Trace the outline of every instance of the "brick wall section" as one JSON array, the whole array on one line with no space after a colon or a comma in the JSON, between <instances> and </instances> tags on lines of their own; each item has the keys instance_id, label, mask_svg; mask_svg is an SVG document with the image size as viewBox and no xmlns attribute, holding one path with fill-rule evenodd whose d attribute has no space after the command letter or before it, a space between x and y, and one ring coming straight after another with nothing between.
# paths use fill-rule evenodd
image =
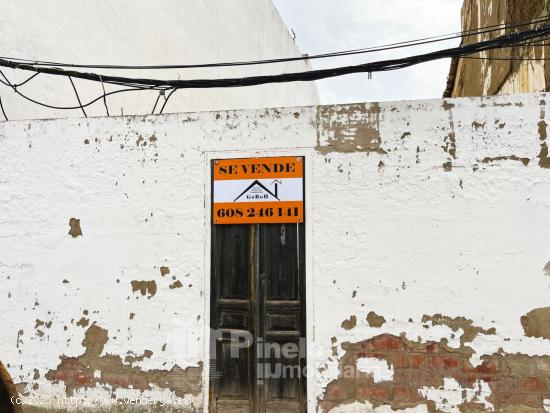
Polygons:
<instances>
[{"instance_id":1,"label":"brick wall section","mask_svg":"<svg viewBox=\"0 0 550 413\"><path fill-rule=\"evenodd\" d=\"M444 340L439 342L416 343L400 337L385 334L354 344L346 343L342 344L345 354L340 361L341 376L329 384L320 403L323 412L328 412L334 407L356 401L363 402L367 401L375 405L391 405L392 409L411 407L426 403L432 411L436 411L434 403L425 399L418 390L427 387L443 388L443 378L453 378L464 388L473 388L480 379L488 384L492 393L487 399L497 410L509 406L523 406L543 410L543 399L550 398L550 356L537 356L497 354L482 357L482 364L474 367L469 361L472 351L468 347L454 348L449 347ZM375 383L372 376L355 370L357 360L365 357L385 360L394 371L393 380ZM469 411L485 411L483 404L474 401L469 403L464 399L464 405L468 405Z\"/></svg>"}]
</instances>

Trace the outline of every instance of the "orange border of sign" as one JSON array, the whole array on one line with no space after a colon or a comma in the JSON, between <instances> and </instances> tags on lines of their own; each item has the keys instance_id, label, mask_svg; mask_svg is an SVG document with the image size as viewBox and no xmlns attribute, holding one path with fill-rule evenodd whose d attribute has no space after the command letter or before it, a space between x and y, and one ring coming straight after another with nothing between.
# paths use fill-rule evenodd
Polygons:
<instances>
[{"instance_id":1,"label":"orange border of sign","mask_svg":"<svg viewBox=\"0 0 550 413\"><path fill-rule=\"evenodd\" d=\"M283 157L269 157L225 159L212 160L212 224L238 224L303 223L305 219L304 203L305 193L304 164L305 158L301 156L287 156ZM214 203L214 187L213 182L217 180L258 179L271 179L273 178L301 178L303 183L302 187L304 192L301 201L277 201L255 202ZM242 169L242 165L258 165L264 163L275 164L273 163L294 164L294 170L279 172L267 172L245 173ZM220 174L220 167L234 165L238 168L231 174ZM288 214L290 208L296 208L298 213L284 216L278 216L279 208L282 209L283 214Z\"/></svg>"},{"instance_id":2,"label":"orange border of sign","mask_svg":"<svg viewBox=\"0 0 550 413\"><path fill-rule=\"evenodd\" d=\"M224 159L216 160L213 166L213 180L225 180L248 179L292 178L303 178L303 157L289 157L274 157L252 158ZM272 164L276 163L283 164L294 164L294 171L288 172L271 172L245 173L242 169L242 165L260 165L264 163ZM220 173L220 168L224 166L237 166L237 171L232 174L224 174Z\"/></svg>"}]
</instances>

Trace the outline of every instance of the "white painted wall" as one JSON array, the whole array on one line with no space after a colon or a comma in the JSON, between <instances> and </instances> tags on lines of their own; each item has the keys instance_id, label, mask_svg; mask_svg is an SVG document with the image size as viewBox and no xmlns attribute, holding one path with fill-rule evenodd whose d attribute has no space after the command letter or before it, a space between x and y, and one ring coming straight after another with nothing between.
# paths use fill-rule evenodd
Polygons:
<instances>
[{"instance_id":1,"label":"white painted wall","mask_svg":"<svg viewBox=\"0 0 550 413\"><path fill-rule=\"evenodd\" d=\"M90 320L110 332L104 354L141 354L148 348L154 355L138 364L144 369L194 366L205 359L208 346L210 158L295 154L306 156L308 364L317 372L308 381L309 405L312 412L327 383L336 377L338 360L332 353L332 337L336 337L336 352L341 357L343 341L356 342L384 333L403 335L411 340L448 339L450 346L458 346L458 335L445 326L424 327L422 315L440 313L451 317L464 316L483 328L496 327L496 335L480 334L470 345L475 351L472 362L501 348L507 353L550 354L550 340L524 337L520 317L535 307L550 306L549 281L542 269L549 260L550 171L538 166L539 145L538 122L548 118L545 94L469 99L391 102L381 104L215 112L139 117L6 122L0 125L0 360L7 364L15 382L24 382L31 395L66 395L63 384L51 384L43 375L59 365L59 356L81 356L85 329L75 324L88 309ZM337 122L343 122L340 131L353 140L366 123L365 109L378 110L379 118L369 121L378 129L385 154L360 151L345 153L325 146L335 135ZM449 378L443 389L424 389L425 397L454 410L459 396L474 397ZM155 280L159 291L149 299L131 291L130 280ZM370 328L364 319L371 310L388 320L381 328ZM80 218L83 236L74 239L68 235L70 217ZM170 290L171 279L158 273L161 265L167 266L184 287ZM455 132L456 160L442 149L450 132ZM480 161L487 157L513 156L530 159L528 166L513 160ZM82 389L79 396L110 396L109 389ZM36 319L53 322L42 337L37 337ZM345 331L340 324L351 315L357 315L357 327ZM373 411L358 403L334 411ZM208 392L187 400L200 407ZM146 394L159 399L170 392L154 389ZM367 361L360 367L365 371L382 368ZM378 378L386 381L394 373L381 369ZM487 388L480 382L480 396L487 397ZM447 172L442 165L451 159L453 169ZM427 412L425 405L405 411ZM137 393L117 390L117 396ZM32 379L37 368L41 378Z\"/></svg>"},{"instance_id":2,"label":"white painted wall","mask_svg":"<svg viewBox=\"0 0 550 413\"><path fill-rule=\"evenodd\" d=\"M190 64L300 56L301 54L271 0L162 0L153 2L144 0L77 0L68 2L61 0L3 0L0 18L1 56L72 63L137 65ZM284 85L270 85L244 88L177 91L165 109L165 113L191 111L306 105L320 103L315 83L295 83ZM88 69L80 70L134 77L152 77L178 79L238 77L308 70L309 66L304 61L285 64L216 69L149 71L115 71ZM74 106L78 103L68 78L41 75L31 82L21 87L20 91L32 98L56 106ZM0 94L9 120L20 119L84 116L80 110L62 111L41 107L26 101L4 85L0 85ZM108 103L111 115L150 114L158 92L130 92L108 96ZM102 95L101 83L74 79L83 103ZM33 73L7 69L3 71L12 82L21 82ZM106 112L101 100L86 109L89 116L104 116ZM107 92L116 89L107 85Z\"/></svg>"}]
</instances>

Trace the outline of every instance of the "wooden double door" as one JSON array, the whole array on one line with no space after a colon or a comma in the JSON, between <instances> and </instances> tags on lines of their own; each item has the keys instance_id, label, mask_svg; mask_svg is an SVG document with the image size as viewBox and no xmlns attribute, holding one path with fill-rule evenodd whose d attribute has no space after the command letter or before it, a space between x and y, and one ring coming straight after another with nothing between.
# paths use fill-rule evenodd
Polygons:
<instances>
[{"instance_id":1,"label":"wooden double door","mask_svg":"<svg viewBox=\"0 0 550 413\"><path fill-rule=\"evenodd\" d=\"M304 224L257 224L253 225L212 225L212 232L210 378L209 411L220 413L250 413L254 412L301 413L306 412L307 401L306 392L305 236Z\"/></svg>"}]
</instances>

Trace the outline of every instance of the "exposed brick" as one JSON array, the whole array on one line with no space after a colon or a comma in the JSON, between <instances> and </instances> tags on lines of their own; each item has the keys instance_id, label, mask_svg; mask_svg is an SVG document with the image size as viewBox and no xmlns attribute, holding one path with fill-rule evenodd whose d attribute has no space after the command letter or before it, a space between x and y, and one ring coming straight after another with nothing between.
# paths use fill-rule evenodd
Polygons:
<instances>
[{"instance_id":1,"label":"exposed brick","mask_svg":"<svg viewBox=\"0 0 550 413\"><path fill-rule=\"evenodd\" d=\"M410 370L410 384L419 388L425 386L432 386L436 387L442 385L443 381L439 374L434 374L428 370Z\"/></svg>"},{"instance_id":2,"label":"exposed brick","mask_svg":"<svg viewBox=\"0 0 550 413\"><path fill-rule=\"evenodd\" d=\"M540 392L545 390L546 386L544 380L536 377L523 377L517 379L516 389L520 392Z\"/></svg>"},{"instance_id":3,"label":"exposed brick","mask_svg":"<svg viewBox=\"0 0 550 413\"><path fill-rule=\"evenodd\" d=\"M477 366L472 370L476 372L476 373L485 374L495 374L499 372L499 363L495 360L487 361L486 359L481 365Z\"/></svg>"},{"instance_id":4,"label":"exposed brick","mask_svg":"<svg viewBox=\"0 0 550 413\"><path fill-rule=\"evenodd\" d=\"M356 393L359 400L372 399L387 399L390 393L390 389L386 386L375 385L373 386L359 386Z\"/></svg>"},{"instance_id":5,"label":"exposed brick","mask_svg":"<svg viewBox=\"0 0 550 413\"><path fill-rule=\"evenodd\" d=\"M368 351L363 351L361 352L357 352L355 353L356 359L363 358L371 358L384 359L387 357L387 353L376 352Z\"/></svg>"},{"instance_id":6,"label":"exposed brick","mask_svg":"<svg viewBox=\"0 0 550 413\"><path fill-rule=\"evenodd\" d=\"M395 368L411 368L416 369L421 368L424 364L426 356L422 354L399 353L392 356L391 363Z\"/></svg>"},{"instance_id":7,"label":"exposed brick","mask_svg":"<svg viewBox=\"0 0 550 413\"><path fill-rule=\"evenodd\" d=\"M501 377L497 377L496 386L496 390L499 392L510 392L513 390L514 386L514 381L512 377L504 376L499 376Z\"/></svg>"},{"instance_id":8,"label":"exposed brick","mask_svg":"<svg viewBox=\"0 0 550 413\"><path fill-rule=\"evenodd\" d=\"M397 337L393 336L389 336L385 335L386 336L381 336L377 337L372 340L372 345L375 350L392 350L394 351L403 349L403 345L401 339Z\"/></svg>"},{"instance_id":9,"label":"exposed brick","mask_svg":"<svg viewBox=\"0 0 550 413\"><path fill-rule=\"evenodd\" d=\"M456 356L442 355L433 355L428 358L427 363L428 367L434 369L443 369L448 370L459 369L463 369L463 363L464 363L463 359Z\"/></svg>"},{"instance_id":10,"label":"exposed brick","mask_svg":"<svg viewBox=\"0 0 550 413\"><path fill-rule=\"evenodd\" d=\"M414 388L402 386L393 386L393 400L397 402L409 402L413 403L419 400L418 389Z\"/></svg>"},{"instance_id":11,"label":"exposed brick","mask_svg":"<svg viewBox=\"0 0 550 413\"><path fill-rule=\"evenodd\" d=\"M318 405L321 412L323 413L327 413L332 409L338 405L338 403L336 402L324 400L322 401L320 401Z\"/></svg>"},{"instance_id":12,"label":"exposed brick","mask_svg":"<svg viewBox=\"0 0 550 413\"><path fill-rule=\"evenodd\" d=\"M337 401L341 401L344 400L348 398L348 393L345 387L339 384L331 383L329 383L326 392L327 400Z\"/></svg>"},{"instance_id":13,"label":"exposed brick","mask_svg":"<svg viewBox=\"0 0 550 413\"><path fill-rule=\"evenodd\" d=\"M400 369L395 369L394 372L393 379L393 383L397 385L407 385L411 384L411 372L410 370Z\"/></svg>"},{"instance_id":14,"label":"exposed brick","mask_svg":"<svg viewBox=\"0 0 550 413\"><path fill-rule=\"evenodd\" d=\"M539 408L539 410L542 405L542 401L540 396L535 394L517 393L499 393L495 395L499 404L514 405L523 405L528 407Z\"/></svg>"}]
</instances>

